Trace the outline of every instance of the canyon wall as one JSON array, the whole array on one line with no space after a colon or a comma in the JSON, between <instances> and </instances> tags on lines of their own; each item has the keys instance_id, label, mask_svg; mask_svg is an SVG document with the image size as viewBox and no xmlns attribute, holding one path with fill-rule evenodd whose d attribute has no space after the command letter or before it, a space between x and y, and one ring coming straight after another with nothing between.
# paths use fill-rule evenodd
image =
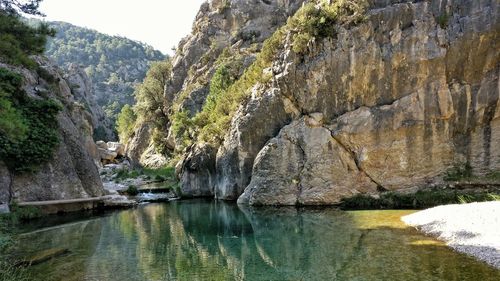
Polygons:
<instances>
[{"instance_id":1,"label":"canyon wall","mask_svg":"<svg viewBox=\"0 0 500 281\"><path fill-rule=\"evenodd\" d=\"M42 78L41 72L20 67L14 67L0 63L0 66L21 75L23 79L23 89L30 98L38 100L43 99L50 99L58 102L62 105L62 109L57 116L57 133L59 142L50 161L38 167L34 167L32 171L9 171L6 164L0 160L0 199L4 204L14 201L23 202L82 198L96 197L104 195L104 191L96 163L100 160L97 148L92 138L94 123L100 114L88 109L88 105L93 105L93 97L87 92L85 79L79 71L69 72L63 78L63 73L48 61L42 58L37 58L37 62L44 73ZM81 85L77 85L79 80Z\"/></svg>"},{"instance_id":2,"label":"canyon wall","mask_svg":"<svg viewBox=\"0 0 500 281\"><path fill-rule=\"evenodd\" d=\"M206 143L199 140L189 147L179 149L180 141L173 136L169 141L172 151L179 150L183 156L178 165L182 195L188 197L207 196L255 205L329 205L359 194L375 195L386 191L409 192L442 184L449 171L467 169L478 178L498 172L500 168L499 47L500 22L498 1L435 0L421 1L399 0L371 0L361 21L334 24L334 33L308 41L305 50L298 52L294 40L294 30L287 30L279 46L279 52L269 68L263 70L262 75L272 74L268 82L255 84L232 118L230 126L220 143ZM251 42L262 43L303 5L313 1L212 1L204 4L194 26L193 33L182 42L173 61L174 71L165 92L166 104L179 103L178 107L168 107L169 112L187 111L191 117L201 110L206 101L216 59L225 45L244 54L242 73L255 61L260 49L253 51ZM249 32L254 35L248 37L241 35Z\"/></svg>"}]
</instances>

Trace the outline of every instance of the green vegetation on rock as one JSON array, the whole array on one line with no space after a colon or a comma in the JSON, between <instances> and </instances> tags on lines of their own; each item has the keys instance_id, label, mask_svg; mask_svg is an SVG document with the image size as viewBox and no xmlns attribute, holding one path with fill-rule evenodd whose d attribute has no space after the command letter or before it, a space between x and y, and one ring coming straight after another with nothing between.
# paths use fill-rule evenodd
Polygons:
<instances>
[{"instance_id":1,"label":"green vegetation on rock","mask_svg":"<svg viewBox=\"0 0 500 281\"><path fill-rule=\"evenodd\" d=\"M301 9L288 22L289 29L295 31L292 38L293 44L293 51L299 54L305 53L309 42L316 40L316 41L329 37L333 38L336 34L336 23L342 23L355 24L364 19L364 15L368 4L366 0L338 0L330 4L326 1L316 1L320 3L308 3Z\"/></svg>"},{"instance_id":2,"label":"green vegetation on rock","mask_svg":"<svg viewBox=\"0 0 500 281\"><path fill-rule=\"evenodd\" d=\"M237 54L230 54L226 49L218 58L219 66L210 83L210 92L202 111L193 118L188 118L186 112L178 111L173 117L173 129L177 136L184 140L184 145L193 141L199 141L213 143L221 143L229 128L231 121L238 107L248 99L254 86L270 82L272 75L271 66L276 57L283 48L287 34L291 34L293 49L296 53L304 54L308 43L312 40L318 40L328 37L335 37L336 23L343 24L356 24L363 20L368 4L367 0L338 0L330 4L326 1L320 0L304 5L295 15L288 20L287 24L280 28L269 38L264 42L263 46L254 63L249 66L240 77L235 77L230 74L232 70L229 65L221 64L220 61L237 61Z\"/></svg>"},{"instance_id":3,"label":"green vegetation on rock","mask_svg":"<svg viewBox=\"0 0 500 281\"><path fill-rule=\"evenodd\" d=\"M497 201L500 195L498 191L487 191L444 189L426 189L411 193L384 192L376 197L365 195L357 195L350 198L346 198L339 204L341 208L346 209L368 210L373 209L421 209L433 207L441 205L490 201Z\"/></svg>"},{"instance_id":4,"label":"green vegetation on rock","mask_svg":"<svg viewBox=\"0 0 500 281\"><path fill-rule=\"evenodd\" d=\"M125 142L132 136L136 119L137 119L137 117L134 111L131 106L127 104L121 110L117 118L117 126L116 128L118 132L120 140L123 142Z\"/></svg>"},{"instance_id":5,"label":"green vegetation on rock","mask_svg":"<svg viewBox=\"0 0 500 281\"><path fill-rule=\"evenodd\" d=\"M449 19L449 14L445 12L441 14L436 18L437 22L442 29L445 29L447 27Z\"/></svg>"},{"instance_id":6,"label":"green vegetation on rock","mask_svg":"<svg viewBox=\"0 0 500 281\"><path fill-rule=\"evenodd\" d=\"M33 69L38 65L29 57L32 55L38 55L44 52L47 36L54 36L54 31L46 24L41 24L35 28L29 26L20 20L20 16L14 13L8 13L3 10L0 10L0 60L8 64L27 67Z\"/></svg>"},{"instance_id":7,"label":"green vegetation on rock","mask_svg":"<svg viewBox=\"0 0 500 281\"><path fill-rule=\"evenodd\" d=\"M59 142L57 130L57 115L62 107L58 102L50 99L37 99L29 97L22 89L22 77L16 73L0 67L0 116L2 120L0 123L0 157L6 164L10 170L17 171L27 171L35 169L37 166L46 162L52 158L53 153Z\"/></svg>"},{"instance_id":8,"label":"green vegetation on rock","mask_svg":"<svg viewBox=\"0 0 500 281\"><path fill-rule=\"evenodd\" d=\"M76 26L62 22L48 22L49 26L57 31L56 36L47 43L46 55L53 60L60 66L64 68L76 63L85 69L92 81L98 104L103 107L109 118L114 121L124 104L134 104L134 87L143 80L148 69L152 62L162 60L166 57L162 53L143 43L134 41L123 37L106 35L93 30ZM38 20L29 20L32 25L40 25Z\"/></svg>"},{"instance_id":9,"label":"green vegetation on rock","mask_svg":"<svg viewBox=\"0 0 500 281\"><path fill-rule=\"evenodd\" d=\"M169 101L164 98L164 89L171 74L172 68L171 61L168 59L163 61L154 62L148 71L142 83L137 86L134 93L136 101L134 109L138 117L137 122L147 122L153 126L153 132L152 139L158 153L165 154L168 149L165 145L168 131L169 118L164 109L168 105ZM129 139L123 141L125 142Z\"/></svg>"},{"instance_id":10,"label":"green vegetation on rock","mask_svg":"<svg viewBox=\"0 0 500 281\"><path fill-rule=\"evenodd\" d=\"M137 178L141 176L144 176L150 179L157 181L163 181L168 180L175 179L175 168L168 166L162 168L154 169L148 168L129 170L121 170L117 172L116 179L122 180L132 178Z\"/></svg>"},{"instance_id":11,"label":"green vegetation on rock","mask_svg":"<svg viewBox=\"0 0 500 281\"><path fill-rule=\"evenodd\" d=\"M127 188L126 193L131 196L135 196L139 194L139 191L137 187L133 185L131 185Z\"/></svg>"}]
</instances>

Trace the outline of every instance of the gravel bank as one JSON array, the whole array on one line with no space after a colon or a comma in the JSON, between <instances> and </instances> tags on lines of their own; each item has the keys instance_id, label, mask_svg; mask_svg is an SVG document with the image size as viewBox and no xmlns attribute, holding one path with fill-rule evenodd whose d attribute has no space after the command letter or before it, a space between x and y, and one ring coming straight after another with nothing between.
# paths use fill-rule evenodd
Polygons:
<instances>
[{"instance_id":1,"label":"gravel bank","mask_svg":"<svg viewBox=\"0 0 500 281\"><path fill-rule=\"evenodd\" d=\"M451 247L458 251L471 255L499 269L500 269L500 201L495 202L490 202L440 206L422 211L403 217L402 220L407 224L415 227L425 233L435 236L444 241Z\"/></svg>"}]
</instances>

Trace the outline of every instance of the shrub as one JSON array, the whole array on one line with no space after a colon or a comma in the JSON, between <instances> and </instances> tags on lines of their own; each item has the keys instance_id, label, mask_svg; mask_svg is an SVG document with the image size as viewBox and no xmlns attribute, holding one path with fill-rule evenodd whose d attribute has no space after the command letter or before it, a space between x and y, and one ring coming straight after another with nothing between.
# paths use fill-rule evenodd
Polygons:
<instances>
[{"instance_id":1,"label":"shrub","mask_svg":"<svg viewBox=\"0 0 500 281\"><path fill-rule=\"evenodd\" d=\"M0 91L0 133L10 139L14 141L20 141L25 138L28 127L20 111L16 110L13 106L11 101L6 98L6 94Z\"/></svg>"},{"instance_id":2,"label":"shrub","mask_svg":"<svg viewBox=\"0 0 500 281\"><path fill-rule=\"evenodd\" d=\"M22 87L22 78L17 74L5 69L0 68L0 115L3 119L0 123L0 159L3 159L6 164L11 171L32 171L38 166L50 160L59 142L57 116L62 107L58 102L50 99L35 99L27 96Z\"/></svg>"},{"instance_id":3,"label":"shrub","mask_svg":"<svg viewBox=\"0 0 500 281\"><path fill-rule=\"evenodd\" d=\"M442 29L445 29L447 27L449 19L449 17L448 13L445 12L443 13L437 17L437 21L439 25Z\"/></svg>"},{"instance_id":4,"label":"shrub","mask_svg":"<svg viewBox=\"0 0 500 281\"><path fill-rule=\"evenodd\" d=\"M473 173L472 168L469 162L467 162L461 165L457 165L449 169L446 174L444 178L445 181L457 181L461 180L470 179L473 177Z\"/></svg>"},{"instance_id":5,"label":"shrub","mask_svg":"<svg viewBox=\"0 0 500 281\"><path fill-rule=\"evenodd\" d=\"M387 192L381 193L378 197L374 197L360 194L352 197L343 199L340 205L341 208L346 209L419 209L432 207L440 205L451 204L490 201L495 201L499 194L480 191L454 190L430 189L417 191L416 193L406 194L391 192Z\"/></svg>"},{"instance_id":6,"label":"shrub","mask_svg":"<svg viewBox=\"0 0 500 281\"><path fill-rule=\"evenodd\" d=\"M137 187L133 185L131 185L127 188L126 193L131 196L135 196L139 194L139 191Z\"/></svg>"},{"instance_id":7,"label":"shrub","mask_svg":"<svg viewBox=\"0 0 500 281\"><path fill-rule=\"evenodd\" d=\"M329 5L326 1L321 1L321 4L312 3L308 3L291 18L288 23L289 27L294 33L293 38L293 50L297 53L304 53L307 48L307 44L314 39L318 40L324 38L336 36L336 24L341 23L356 24L363 20L368 4L366 0L338 0Z\"/></svg>"}]
</instances>

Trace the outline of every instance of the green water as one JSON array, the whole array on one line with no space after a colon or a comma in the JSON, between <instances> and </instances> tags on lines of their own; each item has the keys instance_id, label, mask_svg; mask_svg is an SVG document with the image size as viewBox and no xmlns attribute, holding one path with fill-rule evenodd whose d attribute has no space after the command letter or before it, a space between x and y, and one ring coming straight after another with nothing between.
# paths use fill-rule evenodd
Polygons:
<instances>
[{"instance_id":1,"label":"green water","mask_svg":"<svg viewBox=\"0 0 500 281\"><path fill-rule=\"evenodd\" d=\"M116 212L107 215L37 230L22 236L20 255L28 255L51 248L69 248L70 253L30 268L31 274L38 280L118 280L122 281L133 280L385 280L389 281L426 280L500 280L499 271L464 255L456 253L441 244L402 225L398 219L411 211L378 211L346 212L330 209L262 208L244 208L236 205L210 201L186 201L172 203L147 205L136 209Z\"/></svg>"}]
</instances>

